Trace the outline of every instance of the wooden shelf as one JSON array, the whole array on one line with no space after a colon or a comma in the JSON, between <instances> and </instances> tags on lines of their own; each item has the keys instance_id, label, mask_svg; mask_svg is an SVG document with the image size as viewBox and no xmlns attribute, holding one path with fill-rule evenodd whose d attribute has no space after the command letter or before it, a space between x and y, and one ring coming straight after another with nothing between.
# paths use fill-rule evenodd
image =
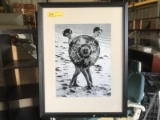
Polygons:
<instances>
[{"instance_id":1,"label":"wooden shelf","mask_svg":"<svg viewBox=\"0 0 160 120\"><path fill-rule=\"evenodd\" d=\"M21 28L23 29L2 29L0 30L0 34L14 34L12 33L21 34L19 33L24 34L32 34L37 33L37 29L27 29Z\"/></svg>"},{"instance_id":2,"label":"wooden shelf","mask_svg":"<svg viewBox=\"0 0 160 120\"><path fill-rule=\"evenodd\" d=\"M159 30L157 26L156 28L156 20L160 19L160 16L156 16L152 17L147 17L139 19L136 19L128 21L129 27L129 29L144 30L152 30L153 31L160 30L160 28Z\"/></svg>"},{"instance_id":3,"label":"wooden shelf","mask_svg":"<svg viewBox=\"0 0 160 120\"><path fill-rule=\"evenodd\" d=\"M146 0L144 1L135 3L128 5L128 8L136 7L144 5L149 4L156 2L158 2L158 0Z\"/></svg>"},{"instance_id":4,"label":"wooden shelf","mask_svg":"<svg viewBox=\"0 0 160 120\"><path fill-rule=\"evenodd\" d=\"M4 111L0 111L0 120L8 120L8 111L6 110Z\"/></svg>"},{"instance_id":5,"label":"wooden shelf","mask_svg":"<svg viewBox=\"0 0 160 120\"><path fill-rule=\"evenodd\" d=\"M129 32L136 31L143 31L146 32L144 31L149 32L160 32L160 29L130 29Z\"/></svg>"},{"instance_id":6,"label":"wooden shelf","mask_svg":"<svg viewBox=\"0 0 160 120\"><path fill-rule=\"evenodd\" d=\"M5 65L3 68L5 70L18 68L22 68L33 67L38 67L38 61L34 59L30 59L28 60L15 60Z\"/></svg>"},{"instance_id":7,"label":"wooden shelf","mask_svg":"<svg viewBox=\"0 0 160 120\"><path fill-rule=\"evenodd\" d=\"M135 21L140 20L147 20L156 19L160 19L160 16L156 16L154 17L150 17L138 19L134 19ZM128 22L134 22L132 21L134 20L130 21Z\"/></svg>"},{"instance_id":8,"label":"wooden shelf","mask_svg":"<svg viewBox=\"0 0 160 120\"><path fill-rule=\"evenodd\" d=\"M50 118L44 119L42 119L40 118L39 107L24 107L26 108L21 108L17 110L18 109L12 110L10 112L10 118L13 120L50 120ZM14 114L17 113L16 115Z\"/></svg>"},{"instance_id":9,"label":"wooden shelf","mask_svg":"<svg viewBox=\"0 0 160 120\"><path fill-rule=\"evenodd\" d=\"M29 98L34 98L39 96L39 84L38 83L36 84L31 84L16 86L16 87L12 92L8 98L9 101L14 100L22 99Z\"/></svg>"},{"instance_id":10,"label":"wooden shelf","mask_svg":"<svg viewBox=\"0 0 160 120\"><path fill-rule=\"evenodd\" d=\"M6 101L7 100L5 95L5 91L3 87L0 87L0 101Z\"/></svg>"}]
</instances>

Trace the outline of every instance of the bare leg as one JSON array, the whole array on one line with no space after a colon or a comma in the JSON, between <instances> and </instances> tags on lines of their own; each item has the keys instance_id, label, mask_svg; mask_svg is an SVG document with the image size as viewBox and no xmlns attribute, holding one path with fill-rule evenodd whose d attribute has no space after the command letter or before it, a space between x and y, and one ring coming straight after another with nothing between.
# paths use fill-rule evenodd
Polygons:
<instances>
[{"instance_id":1,"label":"bare leg","mask_svg":"<svg viewBox=\"0 0 160 120\"><path fill-rule=\"evenodd\" d=\"M76 81L78 76L80 73L81 72L79 68L75 67L75 69L76 69L71 81L69 85L70 88L74 82L75 84L75 80Z\"/></svg>"},{"instance_id":2,"label":"bare leg","mask_svg":"<svg viewBox=\"0 0 160 120\"><path fill-rule=\"evenodd\" d=\"M73 85L72 86L78 87L79 85L77 83L77 79L78 75L73 82ZM75 65L75 69L80 71L81 73L81 70L77 67Z\"/></svg>"},{"instance_id":3,"label":"bare leg","mask_svg":"<svg viewBox=\"0 0 160 120\"><path fill-rule=\"evenodd\" d=\"M92 85L92 83L90 82L88 74L86 70L82 70L82 72L84 76L86 79L88 85L88 89L91 89Z\"/></svg>"},{"instance_id":4,"label":"bare leg","mask_svg":"<svg viewBox=\"0 0 160 120\"><path fill-rule=\"evenodd\" d=\"M77 83L77 77L74 81L72 86L78 87L79 85Z\"/></svg>"},{"instance_id":5,"label":"bare leg","mask_svg":"<svg viewBox=\"0 0 160 120\"><path fill-rule=\"evenodd\" d=\"M88 74L89 78L89 79L92 85L93 88L93 86L92 77L90 72L90 68L89 68L87 69L86 70Z\"/></svg>"},{"instance_id":6,"label":"bare leg","mask_svg":"<svg viewBox=\"0 0 160 120\"><path fill-rule=\"evenodd\" d=\"M73 85L72 86L78 87L79 85L77 83L77 79L78 75L73 82ZM75 69L77 69L81 71L78 67L75 66Z\"/></svg>"}]
</instances>

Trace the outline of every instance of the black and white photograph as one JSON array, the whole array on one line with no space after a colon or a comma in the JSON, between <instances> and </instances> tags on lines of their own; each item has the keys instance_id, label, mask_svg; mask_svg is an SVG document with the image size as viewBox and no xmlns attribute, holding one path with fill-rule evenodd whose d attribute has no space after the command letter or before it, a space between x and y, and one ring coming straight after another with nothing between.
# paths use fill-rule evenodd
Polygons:
<instances>
[{"instance_id":1,"label":"black and white photograph","mask_svg":"<svg viewBox=\"0 0 160 120\"><path fill-rule=\"evenodd\" d=\"M56 97L109 97L112 95L111 90L112 89L111 82L111 28L111 24L107 23L103 23L105 24L55 24L55 26L53 32L55 32L55 57L56 85Z\"/></svg>"}]
</instances>

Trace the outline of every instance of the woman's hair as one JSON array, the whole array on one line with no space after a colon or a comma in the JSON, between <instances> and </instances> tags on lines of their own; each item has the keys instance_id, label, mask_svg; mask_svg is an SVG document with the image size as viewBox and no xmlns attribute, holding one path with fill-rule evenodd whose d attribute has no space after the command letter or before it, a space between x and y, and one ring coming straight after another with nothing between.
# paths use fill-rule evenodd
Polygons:
<instances>
[{"instance_id":1,"label":"woman's hair","mask_svg":"<svg viewBox=\"0 0 160 120\"><path fill-rule=\"evenodd\" d=\"M68 33L72 34L72 30L67 28L68 29L66 29L62 32L63 36L67 37L66 36L66 33Z\"/></svg>"},{"instance_id":2,"label":"woman's hair","mask_svg":"<svg viewBox=\"0 0 160 120\"><path fill-rule=\"evenodd\" d=\"M100 30L102 31L103 30L99 27L95 27L93 30L93 33Z\"/></svg>"}]
</instances>

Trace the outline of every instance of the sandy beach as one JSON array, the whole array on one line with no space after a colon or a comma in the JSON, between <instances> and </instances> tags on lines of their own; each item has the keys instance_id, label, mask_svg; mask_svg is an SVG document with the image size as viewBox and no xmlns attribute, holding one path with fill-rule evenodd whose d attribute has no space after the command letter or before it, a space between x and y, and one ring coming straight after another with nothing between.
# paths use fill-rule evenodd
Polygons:
<instances>
[{"instance_id":1,"label":"sandy beach","mask_svg":"<svg viewBox=\"0 0 160 120\"><path fill-rule=\"evenodd\" d=\"M108 24L89 24L83 25L85 24L75 25L68 24L66 25L62 25L60 24L55 26L55 50L56 56L55 55L56 68L55 66L56 72L56 96L59 97L107 97L111 96L111 87L112 89L111 82L111 59L110 48L111 44L110 37L111 26ZM100 48L100 53L99 58L95 64L96 65L91 66L90 68L92 76L94 88L93 86L91 90L87 90L87 83L82 73L78 76L77 82L79 86L77 87L73 87L69 88L69 84L71 80L75 70L74 65L70 60L69 56L68 55L68 50L69 46L68 43L68 39L66 38L62 35L62 31L67 28L71 28L72 29L75 36L80 35L91 35L92 33L93 28L95 27L98 26L102 28L103 32L101 36L97 38L99 42Z\"/></svg>"}]
</instances>

